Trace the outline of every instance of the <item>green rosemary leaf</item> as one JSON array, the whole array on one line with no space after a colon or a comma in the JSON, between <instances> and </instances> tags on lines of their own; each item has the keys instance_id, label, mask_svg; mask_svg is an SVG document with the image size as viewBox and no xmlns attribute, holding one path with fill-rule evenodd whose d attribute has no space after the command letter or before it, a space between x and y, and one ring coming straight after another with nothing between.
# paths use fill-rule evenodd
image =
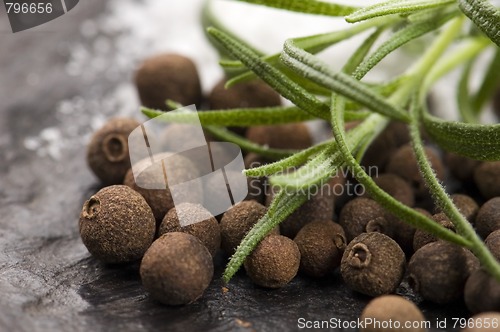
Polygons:
<instances>
[{"instance_id":1,"label":"green rosemary leaf","mask_svg":"<svg viewBox=\"0 0 500 332\"><path fill-rule=\"evenodd\" d=\"M466 16L498 46L500 47L500 10L494 6L487 0L458 0L459 7Z\"/></svg>"},{"instance_id":2,"label":"green rosemary leaf","mask_svg":"<svg viewBox=\"0 0 500 332\"><path fill-rule=\"evenodd\" d=\"M262 177L271 175L279 172L283 172L288 169L300 166L307 162L313 156L321 152L331 145L330 144L334 142L334 140L328 140L323 142L285 158L278 161L253 168L244 170L243 172L246 176L253 177Z\"/></svg>"},{"instance_id":3,"label":"green rosemary leaf","mask_svg":"<svg viewBox=\"0 0 500 332\"><path fill-rule=\"evenodd\" d=\"M288 193L284 190L277 193L269 207L267 212L247 234L237 248L234 254L227 265L223 275L223 279L225 283L229 282L232 277L239 269L244 262L246 258L266 235L283 221L298 208L308 200L307 195L299 193Z\"/></svg>"},{"instance_id":4,"label":"green rosemary leaf","mask_svg":"<svg viewBox=\"0 0 500 332\"><path fill-rule=\"evenodd\" d=\"M332 147L326 149L310 160L302 167L291 173L274 175L269 178L272 185L280 188L286 191L291 191L308 192L310 187L316 183L322 182L335 175L340 166L342 166L342 161L340 156L338 153L334 153Z\"/></svg>"},{"instance_id":5,"label":"green rosemary leaf","mask_svg":"<svg viewBox=\"0 0 500 332\"><path fill-rule=\"evenodd\" d=\"M469 86L468 86L473 63L473 62L469 60L463 69L462 74L458 83L458 88L456 93L457 103L462 122L474 123L478 121L477 120L474 114L471 101L470 95Z\"/></svg>"},{"instance_id":6,"label":"green rosemary leaf","mask_svg":"<svg viewBox=\"0 0 500 332\"><path fill-rule=\"evenodd\" d=\"M493 94L500 86L499 74L500 72L500 49L497 47L494 57L489 65L485 71L485 75L482 81L481 85L479 89L473 97L473 108L476 114L480 113L485 103L490 100Z\"/></svg>"},{"instance_id":7,"label":"green rosemary leaf","mask_svg":"<svg viewBox=\"0 0 500 332\"><path fill-rule=\"evenodd\" d=\"M426 74L425 79L420 88L422 94L426 94L429 90L432 84L458 66L463 64L465 62L469 61L477 56L487 47L491 44L488 38L480 38L477 37L473 38L467 38L462 40L455 48L453 52L439 59Z\"/></svg>"},{"instance_id":8,"label":"green rosemary leaf","mask_svg":"<svg viewBox=\"0 0 500 332\"><path fill-rule=\"evenodd\" d=\"M216 138L239 145L243 150L250 152L254 152L262 156L270 159L275 160L287 157L294 154L300 151L295 150L291 150L275 149L264 146L257 144L230 131L223 127L209 126L203 127L212 135Z\"/></svg>"},{"instance_id":9,"label":"green rosemary leaf","mask_svg":"<svg viewBox=\"0 0 500 332\"><path fill-rule=\"evenodd\" d=\"M374 5L363 8L345 17L347 22L353 23L361 21L380 16L384 16L394 14L406 14L421 10L439 7L454 3L456 0L389 0L389 1L378 3Z\"/></svg>"},{"instance_id":10,"label":"green rosemary leaf","mask_svg":"<svg viewBox=\"0 0 500 332\"><path fill-rule=\"evenodd\" d=\"M449 151L477 160L491 161L500 160L500 124L492 125L483 125L457 122L453 121L445 121L430 115L427 111L423 111L423 119L424 128L431 138L443 148Z\"/></svg>"},{"instance_id":11,"label":"green rosemary leaf","mask_svg":"<svg viewBox=\"0 0 500 332\"><path fill-rule=\"evenodd\" d=\"M333 73L327 65L320 61L312 55L296 47L291 40L285 42L281 60L288 66L305 77L338 93L357 102L358 103L374 111L392 118L406 122L409 122L409 117L404 110L387 102L385 98L354 78L341 72L337 73Z\"/></svg>"},{"instance_id":12,"label":"green rosemary leaf","mask_svg":"<svg viewBox=\"0 0 500 332\"><path fill-rule=\"evenodd\" d=\"M207 125L228 126L239 126L244 127L260 125L271 125L306 121L314 119L313 116L296 107L277 107L255 108L246 108L222 110L201 111L196 113L190 112L181 113L177 112L164 112L150 109L142 107L142 112L150 118L161 115L165 122L184 123L191 123L194 119L199 118L201 124L205 126Z\"/></svg>"},{"instance_id":13,"label":"green rosemary leaf","mask_svg":"<svg viewBox=\"0 0 500 332\"><path fill-rule=\"evenodd\" d=\"M329 114L328 106L313 95L309 93L302 87L292 81L277 69L264 61L258 55L248 48L243 43L239 42L223 32L213 28L208 28L208 33L212 36L227 49L230 54L241 61L250 69L255 72L258 76L272 87L285 98L289 100L300 108L314 116L324 119L329 119Z\"/></svg>"},{"instance_id":14,"label":"green rosemary leaf","mask_svg":"<svg viewBox=\"0 0 500 332\"><path fill-rule=\"evenodd\" d=\"M166 116L163 120L167 122L189 123L200 118L200 124L202 122L201 118L205 118L204 128L216 138L239 145L245 151L257 153L272 160L285 158L298 152L299 151L293 150L273 149L268 147L259 145L228 130L226 128L214 126L208 126L207 124L214 122L214 124L220 123L209 117L208 122L204 114L205 112L199 112L195 115L191 112L180 113L166 112L148 109L143 107L142 110L143 114L150 118L154 118L161 115ZM171 100L167 100L167 106L173 109L178 109L183 107L183 105Z\"/></svg>"},{"instance_id":15,"label":"green rosemary leaf","mask_svg":"<svg viewBox=\"0 0 500 332\"><path fill-rule=\"evenodd\" d=\"M347 74L352 74L360 64L365 58L371 48L381 34L385 29L385 27L380 27L373 32L368 38L366 38L360 46L353 54L348 60L344 66L343 65L342 71Z\"/></svg>"},{"instance_id":16,"label":"green rosemary leaf","mask_svg":"<svg viewBox=\"0 0 500 332\"><path fill-rule=\"evenodd\" d=\"M237 0L253 4L264 5L270 7L291 11L311 14L333 16L344 16L349 14L356 10L356 7L314 0L299 0L301 1L293 0Z\"/></svg>"},{"instance_id":17,"label":"green rosemary leaf","mask_svg":"<svg viewBox=\"0 0 500 332\"><path fill-rule=\"evenodd\" d=\"M376 65L389 54L403 45L417 38L437 29L455 15L453 14L449 14L436 20L420 22L411 24L396 32L386 41L372 54L359 65L353 75L356 79L360 80L362 78Z\"/></svg>"}]
</instances>

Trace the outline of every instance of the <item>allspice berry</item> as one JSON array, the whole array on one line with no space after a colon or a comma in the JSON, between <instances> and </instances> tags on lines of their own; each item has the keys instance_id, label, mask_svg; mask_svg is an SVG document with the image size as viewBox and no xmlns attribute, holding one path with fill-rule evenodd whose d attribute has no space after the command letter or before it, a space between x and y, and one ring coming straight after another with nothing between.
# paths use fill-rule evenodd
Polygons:
<instances>
[{"instance_id":1,"label":"allspice berry","mask_svg":"<svg viewBox=\"0 0 500 332\"><path fill-rule=\"evenodd\" d=\"M464 297L467 308L473 313L477 313L491 311L500 311L500 282L499 282L487 272L483 269L479 269L470 275L466 283L465 288Z\"/></svg>"},{"instance_id":2,"label":"allspice berry","mask_svg":"<svg viewBox=\"0 0 500 332\"><path fill-rule=\"evenodd\" d=\"M247 177L248 191L247 200L255 200L260 203L265 204L265 183L266 179L263 177ZM244 159L245 169L255 168L263 165L268 162L261 156L255 153L248 153Z\"/></svg>"},{"instance_id":3,"label":"allspice berry","mask_svg":"<svg viewBox=\"0 0 500 332\"><path fill-rule=\"evenodd\" d=\"M394 295L385 295L376 298L369 302L362 312L360 319L363 321L369 321L382 323L392 321L392 328L375 324L367 324L361 327L359 331L366 332L398 332L402 331L415 332L425 332L426 330L423 323L425 318L419 308L412 302L400 296ZM412 326L407 328L406 326Z\"/></svg>"},{"instance_id":4,"label":"allspice berry","mask_svg":"<svg viewBox=\"0 0 500 332\"><path fill-rule=\"evenodd\" d=\"M368 198L358 197L348 202L341 211L339 219L339 223L343 228L346 234L347 241L350 241L354 238L362 233L372 231L377 231L385 234L387 229L387 221L385 218L385 211L378 203L373 200Z\"/></svg>"},{"instance_id":5,"label":"allspice berry","mask_svg":"<svg viewBox=\"0 0 500 332\"><path fill-rule=\"evenodd\" d=\"M223 79L217 83L211 92L209 97L210 109L219 110L237 108L271 107L281 105L281 100L280 95L276 92L266 83L260 80L251 80L253 81L239 83L229 88L225 87L227 80Z\"/></svg>"},{"instance_id":6,"label":"allspice berry","mask_svg":"<svg viewBox=\"0 0 500 332\"><path fill-rule=\"evenodd\" d=\"M472 183L475 169L480 163L479 161L475 160L450 152L445 155L445 162L451 174L458 180L462 182L468 183Z\"/></svg>"},{"instance_id":7,"label":"allspice berry","mask_svg":"<svg viewBox=\"0 0 500 332\"><path fill-rule=\"evenodd\" d=\"M443 241L437 241L428 244L417 250L411 258L408 267L408 282L413 289L425 299L438 304L445 304L450 303L460 298L463 293L465 283L471 271L471 264L469 264L470 254L467 250L459 246Z\"/></svg>"},{"instance_id":8,"label":"allspice berry","mask_svg":"<svg viewBox=\"0 0 500 332\"><path fill-rule=\"evenodd\" d=\"M496 197L489 200L481 206L476 217L475 225L477 232L482 238L486 238L490 233L496 230L500 229L500 197Z\"/></svg>"},{"instance_id":9,"label":"allspice berry","mask_svg":"<svg viewBox=\"0 0 500 332\"><path fill-rule=\"evenodd\" d=\"M293 239L304 225L315 220L331 220L334 212L334 200L330 193L330 188L329 190L330 183L326 183L322 188L315 188L309 192L309 199L284 220L280 225L280 233L283 235ZM269 193L266 191L266 205L269 206L278 190L277 187L270 187Z\"/></svg>"},{"instance_id":10,"label":"allspice berry","mask_svg":"<svg viewBox=\"0 0 500 332\"><path fill-rule=\"evenodd\" d=\"M295 242L288 238L280 235L270 235L263 239L250 255L246 259L244 265L247 274L252 280L256 284L263 287L272 288L279 288L284 286L292 280L296 275L298 271L300 262L300 252Z\"/></svg>"},{"instance_id":11,"label":"allspice berry","mask_svg":"<svg viewBox=\"0 0 500 332\"><path fill-rule=\"evenodd\" d=\"M171 209L165 216L160 226L159 231L160 236L166 233L173 232L184 232L192 235L196 237L205 245L212 256L216 256L215 255L220 246L221 240L220 228L216 219L202 206L198 204L188 203L182 203Z\"/></svg>"},{"instance_id":12,"label":"allspice berry","mask_svg":"<svg viewBox=\"0 0 500 332\"><path fill-rule=\"evenodd\" d=\"M391 236L400 246L407 256L408 258L412 255L414 251L413 246L415 234L417 230L415 227L404 221L400 219L388 212L387 211L385 217L388 222L388 226L391 230L392 235ZM428 211L420 208L414 208L415 211L428 217L431 218L432 216Z\"/></svg>"},{"instance_id":13,"label":"allspice berry","mask_svg":"<svg viewBox=\"0 0 500 332\"><path fill-rule=\"evenodd\" d=\"M212 280L214 269L212 258L206 247L195 237L189 234L180 232L174 232L165 234L155 241L147 251L144 256L140 268L140 275L144 287L151 297L164 304L171 305L181 305L193 302L200 298Z\"/></svg>"},{"instance_id":14,"label":"allspice berry","mask_svg":"<svg viewBox=\"0 0 500 332\"><path fill-rule=\"evenodd\" d=\"M299 270L306 275L313 277L323 277L332 272L339 266L343 252L347 244L344 234L338 230L341 226L331 221L314 221L307 224L299 231L294 240L298 247L301 255L300 266Z\"/></svg>"},{"instance_id":15,"label":"allspice berry","mask_svg":"<svg viewBox=\"0 0 500 332\"><path fill-rule=\"evenodd\" d=\"M260 219L264 216L267 210L266 207L255 201L251 200L249 201L244 201L239 203L224 213L220 223L221 237L221 247L224 252L229 255L232 255L245 236L258 221ZM279 234L278 228L275 228L271 234Z\"/></svg>"},{"instance_id":16,"label":"allspice berry","mask_svg":"<svg viewBox=\"0 0 500 332\"><path fill-rule=\"evenodd\" d=\"M90 168L103 184L108 185L117 184L121 184L127 171L131 167L129 154L128 137L132 131L140 125L137 120L126 118L113 118L107 122L104 126L94 133L87 148L87 162Z\"/></svg>"},{"instance_id":17,"label":"allspice berry","mask_svg":"<svg viewBox=\"0 0 500 332\"><path fill-rule=\"evenodd\" d=\"M415 232L413 240L413 249L415 252L427 244L433 242L438 241L438 238L434 235L418 228ZM439 213L432 216L432 219L444 227L454 232L456 232L455 226L444 213Z\"/></svg>"},{"instance_id":18,"label":"allspice berry","mask_svg":"<svg viewBox=\"0 0 500 332\"><path fill-rule=\"evenodd\" d=\"M473 198L467 195L461 194L454 194L450 196L453 202L461 213L470 223L474 223L477 214L479 209L479 206Z\"/></svg>"},{"instance_id":19,"label":"allspice berry","mask_svg":"<svg viewBox=\"0 0 500 332\"><path fill-rule=\"evenodd\" d=\"M171 195L170 191L167 189L147 189L139 187L136 183L133 174L132 169L129 169L124 178L123 184L133 189L143 196L148 204L151 208L154 215L159 224L165 215L174 205ZM156 175L157 176L161 175L158 172Z\"/></svg>"},{"instance_id":20,"label":"allspice berry","mask_svg":"<svg viewBox=\"0 0 500 332\"><path fill-rule=\"evenodd\" d=\"M380 171L384 170L391 155L400 147L410 141L409 133L407 125L401 122L395 121L389 124L386 128L370 145L364 155L362 161L362 165L366 167L373 166L377 167Z\"/></svg>"},{"instance_id":21,"label":"allspice berry","mask_svg":"<svg viewBox=\"0 0 500 332\"><path fill-rule=\"evenodd\" d=\"M498 196L500 196L500 161L495 161L493 162L484 162L475 168L474 175L474 179L477 186L482 196L488 199Z\"/></svg>"},{"instance_id":22,"label":"allspice berry","mask_svg":"<svg viewBox=\"0 0 500 332\"><path fill-rule=\"evenodd\" d=\"M462 332L497 332L500 324L500 312L485 312L473 316L467 320L467 324L472 325L460 331ZM489 320L490 324L484 324Z\"/></svg>"},{"instance_id":23,"label":"allspice berry","mask_svg":"<svg viewBox=\"0 0 500 332\"><path fill-rule=\"evenodd\" d=\"M161 54L144 60L144 61L135 74L135 82L142 105L150 108L162 110L167 110L166 100L171 99L183 105L199 104L201 100L202 96L201 86L199 76L195 64L187 57L175 54Z\"/></svg>"},{"instance_id":24,"label":"allspice berry","mask_svg":"<svg viewBox=\"0 0 500 332\"><path fill-rule=\"evenodd\" d=\"M409 183L397 175L389 173L385 173L373 178L374 182L383 190L397 200L406 205L412 207L415 203L415 196L412 188ZM366 198L371 196L366 192Z\"/></svg>"},{"instance_id":25,"label":"allspice berry","mask_svg":"<svg viewBox=\"0 0 500 332\"><path fill-rule=\"evenodd\" d=\"M394 292L399 285L404 275L406 261L404 253L397 243L389 237L381 233L374 232L372 233L363 233L352 240L347 247L343 255L341 263L341 273L344 280L349 287L360 293L374 297Z\"/></svg>"},{"instance_id":26,"label":"allspice berry","mask_svg":"<svg viewBox=\"0 0 500 332\"><path fill-rule=\"evenodd\" d=\"M500 261L500 229L499 229L489 234L485 240L485 244L495 258L499 261Z\"/></svg>"},{"instance_id":27,"label":"allspice berry","mask_svg":"<svg viewBox=\"0 0 500 332\"><path fill-rule=\"evenodd\" d=\"M260 80L251 80L253 81L239 83L231 87L226 89L225 85L227 81L223 79L216 84L209 96L209 103L210 109L217 110L240 108L271 107L281 105L280 95L276 92L266 83ZM246 128L238 127L232 129L239 134L244 135L246 131Z\"/></svg>"},{"instance_id":28,"label":"allspice berry","mask_svg":"<svg viewBox=\"0 0 500 332\"><path fill-rule=\"evenodd\" d=\"M393 153L389 159L386 169L387 172L395 174L408 181L413 188L417 198L423 198L428 192L424 180L420 173L416 159L411 145L405 145ZM438 154L430 147L425 147L425 153L433 168L439 180L443 180L445 174L444 167Z\"/></svg>"},{"instance_id":29,"label":"allspice berry","mask_svg":"<svg viewBox=\"0 0 500 332\"><path fill-rule=\"evenodd\" d=\"M118 263L129 262L141 259L144 254L153 241L156 229L154 217L150 208L142 196L127 186L115 185L102 189L85 202L80 215L79 228L82 241L92 255L103 262L110 263Z\"/></svg>"},{"instance_id":30,"label":"allspice berry","mask_svg":"<svg viewBox=\"0 0 500 332\"><path fill-rule=\"evenodd\" d=\"M134 169L139 170L143 170L137 175L137 183L131 168L127 173L123 181L123 184L133 189L142 195L151 208L158 225L159 225L168 211L174 207L174 201L170 190L168 184L171 183L170 178L181 182L198 177L200 172L191 160L182 156L177 153L167 175L167 183L165 181L165 177L162 166L162 163L158 162L148 167L150 163L150 158L144 159L134 164ZM191 191L187 192L176 191L178 202L198 202L202 200L203 191L201 183L190 185ZM154 160L159 160L173 156L169 153L153 154ZM162 187L165 189L148 189Z\"/></svg>"},{"instance_id":31,"label":"allspice berry","mask_svg":"<svg viewBox=\"0 0 500 332\"><path fill-rule=\"evenodd\" d=\"M260 126L250 127L247 131L246 136L250 141L273 148L282 149L304 149L310 147L313 142L308 127L303 123L291 123L291 124Z\"/></svg>"}]
</instances>

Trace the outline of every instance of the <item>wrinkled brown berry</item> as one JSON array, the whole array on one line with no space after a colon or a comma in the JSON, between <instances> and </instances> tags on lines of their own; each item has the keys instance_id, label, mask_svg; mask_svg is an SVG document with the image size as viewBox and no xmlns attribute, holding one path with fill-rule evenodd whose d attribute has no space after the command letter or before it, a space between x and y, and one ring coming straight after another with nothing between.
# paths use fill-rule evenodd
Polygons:
<instances>
[{"instance_id":1,"label":"wrinkled brown berry","mask_svg":"<svg viewBox=\"0 0 500 332\"><path fill-rule=\"evenodd\" d=\"M406 205L412 207L415 203L415 199L413 189L405 180L398 176L394 174L386 173L373 178L374 182L383 190L397 200ZM369 197L371 196L367 193L363 196Z\"/></svg>"},{"instance_id":2,"label":"wrinkled brown berry","mask_svg":"<svg viewBox=\"0 0 500 332\"><path fill-rule=\"evenodd\" d=\"M237 247L246 235L257 222L261 218L266 214L266 207L255 201L251 200L249 201L244 201L239 203L224 213L220 223L221 233L221 247L226 254L232 255ZM275 228L271 234L279 234L279 229Z\"/></svg>"},{"instance_id":3,"label":"wrinkled brown berry","mask_svg":"<svg viewBox=\"0 0 500 332\"><path fill-rule=\"evenodd\" d=\"M363 156L362 163L365 167L372 166L378 167L379 171L383 171L385 168L390 156L400 147L410 141L408 129L407 125L403 123L394 121L390 123L387 127L373 142L369 147Z\"/></svg>"},{"instance_id":4,"label":"wrinkled brown berry","mask_svg":"<svg viewBox=\"0 0 500 332\"><path fill-rule=\"evenodd\" d=\"M296 210L280 224L280 233L290 238L294 238L303 226L310 222L317 220L331 220L333 213L333 200L326 196L319 194L313 196L305 203Z\"/></svg>"},{"instance_id":5,"label":"wrinkled brown berry","mask_svg":"<svg viewBox=\"0 0 500 332\"><path fill-rule=\"evenodd\" d=\"M467 195L461 194L454 194L450 196L453 202L458 209L461 213L470 223L474 223L479 207L475 200L471 197ZM438 214L442 210L437 209Z\"/></svg>"},{"instance_id":6,"label":"wrinkled brown berry","mask_svg":"<svg viewBox=\"0 0 500 332\"><path fill-rule=\"evenodd\" d=\"M476 185L483 196L487 199L494 198L492 197L500 196L500 161L493 162L485 162L476 167L474 174L474 178Z\"/></svg>"},{"instance_id":7,"label":"wrinkled brown berry","mask_svg":"<svg viewBox=\"0 0 500 332\"><path fill-rule=\"evenodd\" d=\"M416 196L422 198L428 193L425 182L420 173L416 159L411 145L405 145L397 150L389 159L386 170L388 173L392 173L398 175L405 180L408 181L413 188ZM425 153L433 168L439 180L443 180L445 174L443 165L439 156L432 148L425 147Z\"/></svg>"},{"instance_id":8,"label":"wrinkled brown berry","mask_svg":"<svg viewBox=\"0 0 500 332\"><path fill-rule=\"evenodd\" d=\"M392 237L400 246L409 258L414 252L413 245L415 234L417 230L415 227L391 214L392 213L387 212L385 217L387 220L392 233ZM414 208L414 210L428 217L428 218L432 218L432 215L426 210L419 208Z\"/></svg>"},{"instance_id":9,"label":"wrinkled brown berry","mask_svg":"<svg viewBox=\"0 0 500 332\"><path fill-rule=\"evenodd\" d=\"M168 211L174 207L174 203L171 192L168 187L169 180L165 184L165 179L161 161L146 168L144 167L150 164L150 157L138 162L134 165L134 169L142 170L137 176L137 183L131 168L126 175L123 184L133 189L142 195L151 208L159 226ZM195 178L200 174L198 169L190 160L179 155L175 155L175 167L170 167L167 175L167 179L181 179L185 180ZM177 198L179 202L200 201L203 194L201 182L198 186L194 184L190 187L198 189L190 192L177 191ZM168 153L163 153L154 155L155 160L160 160L163 158L167 158L172 155ZM166 189L147 189L157 185L163 186Z\"/></svg>"},{"instance_id":10,"label":"wrinkled brown berry","mask_svg":"<svg viewBox=\"0 0 500 332\"><path fill-rule=\"evenodd\" d=\"M300 271L305 274L312 277L323 277L332 272L339 266L343 252L347 244L345 237L339 230L340 225L330 221L314 221L305 225L298 233L294 240L298 247L301 255L300 267Z\"/></svg>"},{"instance_id":11,"label":"wrinkled brown berry","mask_svg":"<svg viewBox=\"0 0 500 332\"><path fill-rule=\"evenodd\" d=\"M281 105L280 95L272 89L269 85L262 81L256 80L240 83L226 89L225 85L227 81L225 80L220 80L216 85L211 92L209 97L210 109L221 110L225 109L238 108L268 107Z\"/></svg>"},{"instance_id":12,"label":"wrinkled brown berry","mask_svg":"<svg viewBox=\"0 0 500 332\"><path fill-rule=\"evenodd\" d=\"M438 241L438 238L434 235L431 234L426 231L419 229L417 229L414 235L413 242L413 249L415 252L427 244L433 242ZM432 216L432 219L444 227L454 232L456 232L455 226L453 224L449 219L444 213L439 213Z\"/></svg>"},{"instance_id":13,"label":"wrinkled brown berry","mask_svg":"<svg viewBox=\"0 0 500 332\"><path fill-rule=\"evenodd\" d=\"M298 271L300 262L300 252L296 244L289 238L279 235L270 235L263 239L250 255L245 260L244 266L247 273L254 283L260 286L270 288L279 288L284 286L292 280L296 275Z\"/></svg>"},{"instance_id":14,"label":"wrinkled brown berry","mask_svg":"<svg viewBox=\"0 0 500 332\"><path fill-rule=\"evenodd\" d=\"M490 251L497 260L500 261L500 229L494 231L488 235L488 236L485 240L485 244Z\"/></svg>"},{"instance_id":15,"label":"wrinkled brown berry","mask_svg":"<svg viewBox=\"0 0 500 332\"><path fill-rule=\"evenodd\" d=\"M136 72L135 77L135 82L142 105L150 108L164 110L168 109L165 103L167 99L173 100L183 105L199 104L202 97L201 84L195 64L189 58L175 54L162 54L146 59Z\"/></svg>"},{"instance_id":16,"label":"wrinkled brown berry","mask_svg":"<svg viewBox=\"0 0 500 332\"><path fill-rule=\"evenodd\" d=\"M500 229L500 197L496 197L489 200L481 206L476 217L475 225L477 232L482 238L486 238L490 233L496 230Z\"/></svg>"},{"instance_id":17,"label":"wrinkled brown berry","mask_svg":"<svg viewBox=\"0 0 500 332\"><path fill-rule=\"evenodd\" d=\"M468 309L473 313L477 313L489 311L500 311L500 283L483 269L478 269L468 277L465 287L464 298Z\"/></svg>"},{"instance_id":18,"label":"wrinkled brown berry","mask_svg":"<svg viewBox=\"0 0 500 332\"><path fill-rule=\"evenodd\" d=\"M303 123L293 123L289 124L264 126L257 126L248 128L246 135L248 139L258 144L269 146L270 148L285 149L304 149L310 147L312 144L312 139L307 126Z\"/></svg>"},{"instance_id":19,"label":"wrinkled brown berry","mask_svg":"<svg viewBox=\"0 0 500 332\"><path fill-rule=\"evenodd\" d=\"M189 234L180 232L171 232L163 235L152 244L145 254L140 267L140 274L143 285L151 297L164 304L171 305L181 305L190 303L200 298L205 290L209 285L213 277L214 269L212 258L206 247L201 243L199 239Z\"/></svg>"},{"instance_id":20,"label":"wrinkled brown berry","mask_svg":"<svg viewBox=\"0 0 500 332\"><path fill-rule=\"evenodd\" d=\"M160 236L166 233L173 232L184 232L192 235L198 238L207 248L212 256L216 256L215 255L220 246L221 240L220 228L216 219L202 206L198 204L186 203L182 203L171 209L165 216L160 226L159 231Z\"/></svg>"},{"instance_id":21,"label":"wrinkled brown berry","mask_svg":"<svg viewBox=\"0 0 500 332\"><path fill-rule=\"evenodd\" d=\"M411 258L408 267L408 281L411 287L425 299L440 304L447 304L460 298L463 294L465 283L471 271L478 267L477 262L470 252L463 248L447 242L441 241L437 241L428 244L417 250Z\"/></svg>"},{"instance_id":22,"label":"wrinkled brown berry","mask_svg":"<svg viewBox=\"0 0 500 332\"><path fill-rule=\"evenodd\" d=\"M480 164L480 162L460 155L449 152L445 156L445 162L451 174L458 180L463 182L470 183L473 181L473 177L475 168Z\"/></svg>"},{"instance_id":23,"label":"wrinkled brown berry","mask_svg":"<svg viewBox=\"0 0 500 332\"><path fill-rule=\"evenodd\" d=\"M266 181L264 177L247 177L248 191L247 200L255 200L263 204L265 203L265 181ZM252 153L248 153L244 159L245 169L255 168L266 164L266 160L258 154Z\"/></svg>"},{"instance_id":24,"label":"wrinkled brown berry","mask_svg":"<svg viewBox=\"0 0 500 332\"><path fill-rule=\"evenodd\" d=\"M128 187L120 185L115 185L102 189L85 202L80 215L79 226L82 241L92 255L103 262L110 263L119 263L140 260L153 241L156 227L154 217L150 208L142 196Z\"/></svg>"},{"instance_id":25,"label":"wrinkled brown berry","mask_svg":"<svg viewBox=\"0 0 500 332\"><path fill-rule=\"evenodd\" d=\"M371 296L378 296L394 292L399 285L404 274L406 261L405 256L403 252L396 242L389 237L381 233L374 232L372 233L364 233L358 236L349 243L343 255L341 263L341 273L344 280L349 287L358 292Z\"/></svg>"},{"instance_id":26,"label":"wrinkled brown berry","mask_svg":"<svg viewBox=\"0 0 500 332\"><path fill-rule=\"evenodd\" d=\"M281 104L281 100L280 95L264 82L260 80L254 80L252 81L239 83L227 89L225 88L226 80L224 79L216 84L209 96L210 109L217 110L240 108L248 108L280 106ZM243 135L246 131L244 127L231 128L236 132Z\"/></svg>"},{"instance_id":27,"label":"wrinkled brown berry","mask_svg":"<svg viewBox=\"0 0 500 332\"><path fill-rule=\"evenodd\" d=\"M387 221L385 217L385 211L378 203L371 199L359 197L348 202L343 208L340 214L339 223L344 229L348 241L350 241L354 238L362 233L376 231L384 234L388 231L387 226Z\"/></svg>"},{"instance_id":28,"label":"wrinkled brown berry","mask_svg":"<svg viewBox=\"0 0 500 332\"><path fill-rule=\"evenodd\" d=\"M397 332L401 331L416 332L425 332L426 330L423 326L425 318L419 308L412 302L400 296L394 295L385 295L376 298L369 302L367 306L364 309L360 317L362 321L372 321L372 324L367 324L361 327L359 331L368 332ZM383 326L379 323L393 321L392 328ZM406 328L407 324L413 327L409 328ZM399 322L399 328L395 326Z\"/></svg>"},{"instance_id":29,"label":"wrinkled brown berry","mask_svg":"<svg viewBox=\"0 0 500 332\"><path fill-rule=\"evenodd\" d=\"M113 118L107 122L104 126L94 133L87 148L87 162L90 168L103 184L109 185L114 184L121 184L127 171L131 167L130 162L128 142L128 135L141 124L134 119L124 118Z\"/></svg>"}]
</instances>

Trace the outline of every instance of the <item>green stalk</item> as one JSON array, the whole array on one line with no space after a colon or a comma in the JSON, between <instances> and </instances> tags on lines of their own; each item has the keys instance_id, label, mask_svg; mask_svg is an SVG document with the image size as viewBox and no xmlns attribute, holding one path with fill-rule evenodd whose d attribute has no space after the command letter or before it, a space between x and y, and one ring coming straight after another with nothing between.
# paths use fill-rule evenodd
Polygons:
<instances>
[{"instance_id":1,"label":"green stalk","mask_svg":"<svg viewBox=\"0 0 500 332\"><path fill-rule=\"evenodd\" d=\"M215 137L224 141L233 143L239 145L243 150L256 153L273 160L275 160L290 156L300 151L297 150L293 150L275 149L264 146L257 144L230 131L223 127L209 126L205 126L204 129Z\"/></svg>"},{"instance_id":2,"label":"green stalk","mask_svg":"<svg viewBox=\"0 0 500 332\"><path fill-rule=\"evenodd\" d=\"M420 123L422 112L419 112L419 105L423 101L421 92L415 94L410 110L411 121L410 124L410 133L414 150L419 168L424 180L436 202L454 225L457 231L463 238L467 240L463 245L472 251L490 274L500 281L500 265L486 247L484 243L474 230L471 224L467 221L454 204L439 181L426 156L423 143L420 134ZM424 78L436 61L445 51L460 31L464 19L458 18L451 22L449 26L434 42L418 64L411 71L419 81Z\"/></svg>"},{"instance_id":3,"label":"green stalk","mask_svg":"<svg viewBox=\"0 0 500 332\"><path fill-rule=\"evenodd\" d=\"M412 144L415 152L419 168L426 183L432 195L437 203L455 226L458 233L469 241L464 245L471 250L490 274L496 278L500 283L500 264L487 248L483 242L474 230L471 224L467 221L454 204L437 178L425 154L423 143L421 139L419 130L420 124L420 115L419 108L416 104L419 98L415 97L415 101L411 111L412 121L410 127L410 132L412 140Z\"/></svg>"},{"instance_id":4,"label":"green stalk","mask_svg":"<svg viewBox=\"0 0 500 332\"><path fill-rule=\"evenodd\" d=\"M467 240L440 225L409 207L396 200L380 188L358 163L351 153L351 149L345 139L342 119L344 107L344 98L334 94L332 97L332 123L333 133L345 163L351 170L358 180L371 195L373 199L383 206L387 210L402 220L418 228L429 232L448 241L464 246L470 244ZM387 124L387 119L377 114L373 114L369 119L374 127L380 130Z\"/></svg>"},{"instance_id":5,"label":"green stalk","mask_svg":"<svg viewBox=\"0 0 500 332\"><path fill-rule=\"evenodd\" d=\"M446 28L433 43L431 47L414 66L411 67L408 73L413 76L415 85L421 84L421 80L434 65L448 47L454 40L461 31L464 19L463 17L458 17L450 21Z\"/></svg>"}]
</instances>

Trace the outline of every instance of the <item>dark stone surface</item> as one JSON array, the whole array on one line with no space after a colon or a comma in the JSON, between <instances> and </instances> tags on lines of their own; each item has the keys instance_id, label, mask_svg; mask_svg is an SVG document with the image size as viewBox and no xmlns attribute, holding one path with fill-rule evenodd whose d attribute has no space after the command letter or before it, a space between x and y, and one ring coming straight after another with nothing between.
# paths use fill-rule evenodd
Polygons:
<instances>
[{"instance_id":1,"label":"dark stone surface","mask_svg":"<svg viewBox=\"0 0 500 332\"><path fill-rule=\"evenodd\" d=\"M297 320L301 317L311 320L327 320L333 317L354 321L370 299L353 293L344 286L339 275L318 281L299 277L283 289L267 290L254 286L243 273L239 273L228 286L228 291L224 293L220 276L225 262L220 256L217 261L216 277L204 297L192 305L180 307L166 307L151 301L141 288L137 266L105 266L90 257L78 236L78 214L85 199L98 189L98 185L85 164L85 141L92 130L88 108L73 116L63 116L57 111L61 100L103 98L117 81L101 78L84 82L78 77L68 75L64 70L80 22L101 12L103 8L102 2L88 0L74 9L72 18L55 20L42 31L28 31L13 35L6 31L0 31L0 299L0 331L7 331L184 331L297 331ZM437 318L454 317L468 315L462 303L440 308L424 303L419 303L427 318L433 322ZM402 286L400 293L420 302ZM37 137L39 146L28 143L30 137ZM67 132L75 122L79 124L71 135ZM5 14L0 14L0 23L6 19ZM61 136L53 136L54 129Z\"/></svg>"}]
</instances>

